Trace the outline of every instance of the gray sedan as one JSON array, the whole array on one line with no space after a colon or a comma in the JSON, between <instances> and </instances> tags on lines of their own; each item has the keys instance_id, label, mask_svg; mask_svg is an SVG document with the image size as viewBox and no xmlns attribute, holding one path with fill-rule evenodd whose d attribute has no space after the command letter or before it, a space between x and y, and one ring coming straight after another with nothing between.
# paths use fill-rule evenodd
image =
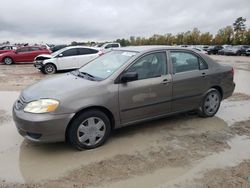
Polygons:
<instances>
[{"instance_id":1,"label":"gray sedan","mask_svg":"<svg viewBox=\"0 0 250 188\"><path fill-rule=\"evenodd\" d=\"M95 148L101 145L106 141L110 134L111 130L144 121L161 118L167 116L178 113L196 110L201 117L210 117L215 115L219 108L221 100L225 99L233 93L235 86L233 79L234 72L232 67L218 64L206 55L190 49L160 46L141 46L137 47L128 47L116 49L109 52L92 61L75 71L43 80L28 87L22 91L20 97L15 103L13 107L13 116L17 129L21 135L30 140L38 142L56 142L66 140L78 149L88 149Z\"/></svg>"}]
</instances>

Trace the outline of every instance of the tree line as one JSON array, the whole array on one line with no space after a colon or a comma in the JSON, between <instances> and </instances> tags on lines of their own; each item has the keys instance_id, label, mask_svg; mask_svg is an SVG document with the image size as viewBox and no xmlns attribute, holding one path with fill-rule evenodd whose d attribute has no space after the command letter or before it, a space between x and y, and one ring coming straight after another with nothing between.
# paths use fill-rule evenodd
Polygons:
<instances>
[{"instance_id":1,"label":"tree line","mask_svg":"<svg viewBox=\"0 0 250 188\"><path fill-rule=\"evenodd\" d=\"M222 45L226 44L231 45L250 45L250 28L246 28L246 19L242 17L238 17L232 25L219 29L217 33L214 35L209 32L202 33L198 28L194 28L192 31L182 32L175 35L168 33L164 35L160 35L156 34L148 38L144 37L138 37L132 36L128 39L117 39L116 42L119 42L122 46L137 45Z\"/></svg>"}]
</instances>

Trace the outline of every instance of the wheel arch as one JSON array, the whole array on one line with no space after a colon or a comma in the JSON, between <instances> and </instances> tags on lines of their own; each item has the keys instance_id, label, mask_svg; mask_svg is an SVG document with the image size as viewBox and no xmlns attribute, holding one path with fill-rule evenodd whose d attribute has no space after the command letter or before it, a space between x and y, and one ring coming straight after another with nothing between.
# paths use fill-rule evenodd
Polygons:
<instances>
[{"instance_id":1,"label":"wheel arch","mask_svg":"<svg viewBox=\"0 0 250 188\"><path fill-rule=\"evenodd\" d=\"M72 117L66 128L65 135L65 139L67 142L67 134L69 127L70 129L71 124L74 120L76 118L82 113L90 110L98 110L106 114L110 121L111 125L111 130L113 130L115 126L115 121L113 113L105 107L101 106L89 106L91 107L87 107L80 110Z\"/></svg>"},{"instance_id":2,"label":"wheel arch","mask_svg":"<svg viewBox=\"0 0 250 188\"><path fill-rule=\"evenodd\" d=\"M213 86L209 89L214 89L218 90L221 96L221 99L223 99L223 91L222 87L221 87L217 85Z\"/></svg>"},{"instance_id":3,"label":"wheel arch","mask_svg":"<svg viewBox=\"0 0 250 188\"><path fill-rule=\"evenodd\" d=\"M53 64L51 65L55 66L57 72L58 69L56 64L50 61L44 64L44 66L45 66L49 64Z\"/></svg>"}]
</instances>

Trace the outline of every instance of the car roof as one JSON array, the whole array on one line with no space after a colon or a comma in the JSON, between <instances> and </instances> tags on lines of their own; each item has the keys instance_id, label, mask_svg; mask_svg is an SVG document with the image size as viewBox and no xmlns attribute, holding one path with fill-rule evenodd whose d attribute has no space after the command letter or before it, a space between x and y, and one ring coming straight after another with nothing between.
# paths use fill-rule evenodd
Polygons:
<instances>
[{"instance_id":1,"label":"car roof","mask_svg":"<svg viewBox=\"0 0 250 188\"><path fill-rule=\"evenodd\" d=\"M99 51L99 48L92 47L86 46L68 46L62 49L64 49L64 50L68 49L81 48L85 48L97 50Z\"/></svg>"},{"instance_id":2,"label":"car roof","mask_svg":"<svg viewBox=\"0 0 250 188\"><path fill-rule=\"evenodd\" d=\"M196 51L195 50L191 48L179 47L172 46L160 45L146 45L144 46L132 46L117 48L112 49L114 50L118 50L116 51L122 50L127 51L144 52L155 50L189 50L193 51L198 52Z\"/></svg>"}]
</instances>

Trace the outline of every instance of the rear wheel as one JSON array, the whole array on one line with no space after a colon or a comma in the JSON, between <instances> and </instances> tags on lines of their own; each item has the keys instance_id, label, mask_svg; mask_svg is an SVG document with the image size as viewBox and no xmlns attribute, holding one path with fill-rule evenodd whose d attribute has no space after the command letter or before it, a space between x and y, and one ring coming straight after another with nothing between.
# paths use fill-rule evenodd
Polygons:
<instances>
[{"instance_id":1,"label":"rear wheel","mask_svg":"<svg viewBox=\"0 0 250 188\"><path fill-rule=\"evenodd\" d=\"M87 149L92 149L102 145L106 141L109 136L111 130L111 126L110 121L106 114L98 110L91 110L82 113L77 117L74 119L69 128L67 131L67 139L73 147L74 147L80 150Z\"/></svg>"},{"instance_id":2,"label":"rear wheel","mask_svg":"<svg viewBox=\"0 0 250 188\"><path fill-rule=\"evenodd\" d=\"M46 74L52 74L56 73L56 68L54 64L50 63L47 64L46 63L42 69L42 72Z\"/></svg>"},{"instance_id":3,"label":"rear wheel","mask_svg":"<svg viewBox=\"0 0 250 188\"><path fill-rule=\"evenodd\" d=\"M203 117L210 117L214 116L217 112L220 106L221 99L221 95L218 90L214 89L210 89L209 91L204 98L201 105L199 109L199 115Z\"/></svg>"},{"instance_id":4,"label":"rear wheel","mask_svg":"<svg viewBox=\"0 0 250 188\"><path fill-rule=\"evenodd\" d=\"M4 58L3 62L7 65L11 65L13 62L13 60L9 57L5 57L7 58Z\"/></svg>"}]
</instances>

